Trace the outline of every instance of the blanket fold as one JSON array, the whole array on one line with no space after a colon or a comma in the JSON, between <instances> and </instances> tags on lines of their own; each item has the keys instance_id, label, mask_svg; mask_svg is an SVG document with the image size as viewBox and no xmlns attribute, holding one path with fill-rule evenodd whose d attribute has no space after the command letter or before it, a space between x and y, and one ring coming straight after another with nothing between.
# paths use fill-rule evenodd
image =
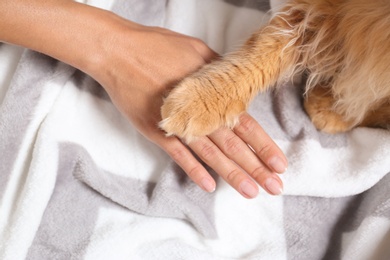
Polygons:
<instances>
[{"instance_id":1,"label":"blanket fold","mask_svg":"<svg viewBox=\"0 0 390 260\"><path fill-rule=\"evenodd\" d=\"M146 182L136 179L125 177L116 176L111 173L102 170L95 164L86 151L81 151L82 147L77 149L80 150L73 174L75 178L83 182L101 194L122 206L138 213L150 216L173 218L186 220L193 224L198 231L207 238L216 238L216 232L214 226L212 213L213 199L214 195L206 193L200 189L183 173L179 170L177 165L172 163L172 167L177 169L174 173L170 167L161 173L161 178L157 183L151 182Z\"/></svg>"}]
</instances>

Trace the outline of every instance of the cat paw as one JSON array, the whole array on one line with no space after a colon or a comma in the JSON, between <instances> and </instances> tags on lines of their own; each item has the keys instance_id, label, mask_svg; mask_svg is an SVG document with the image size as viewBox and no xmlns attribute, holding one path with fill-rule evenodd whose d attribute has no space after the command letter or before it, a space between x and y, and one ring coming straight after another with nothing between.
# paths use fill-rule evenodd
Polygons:
<instances>
[{"instance_id":1,"label":"cat paw","mask_svg":"<svg viewBox=\"0 0 390 260\"><path fill-rule=\"evenodd\" d=\"M349 131L354 125L353 122L345 120L344 117L333 110L334 99L332 95L324 88L318 87L310 91L304 102L304 107L312 122L317 129L323 132L333 134Z\"/></svg>"},{"instance_id":2,"label":"cat paw","mask_svg":"<svg viewBox=\"0 0 390 260\"><path fill-rule=\"evenodd\" d=\"M241 113L245 111L246 105L242 102L234 99L231 93L225 93L224 82L218 82L218 80L213 80L208 77L196 76L192 76L185 79L176 87L175 87L164 101L161 111L162 120L159 125L168 135L174 135L179 137L188 143L197 137L205 136L213 132L223 126L233 127L238 122L238 118Z\"/></svg>"},{"instance_id":3,"label":"cat paw","mask_svg":"<svg viewBox=\"0 0 390 260\"><path fill-rule=\"evenodd\" d=\"M326 133L333 134L350 131L349 130L352 128L352 124L349 123L344 121L340 115L335 113L331 111L321 110L314 111L312 110L308 110L312 112L308 112L309 115L314 126L319 130Z\"/></svg>"}]
</instances>

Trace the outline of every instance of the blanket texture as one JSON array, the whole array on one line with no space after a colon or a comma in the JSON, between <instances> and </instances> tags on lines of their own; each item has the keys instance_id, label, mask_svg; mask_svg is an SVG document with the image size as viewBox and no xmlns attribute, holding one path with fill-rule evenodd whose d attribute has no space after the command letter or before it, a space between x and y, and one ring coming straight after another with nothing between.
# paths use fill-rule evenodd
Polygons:
<instances>
[{"instance_id":1,"label":"blanket texture","mask_svg":"<svg viewBox=\"0 0 390 260\"><path fill-rule=\"evenodd\" d=\"M271 196L263 192L254 200L246 200L224 182L217 179L217 190L211 194L205 193L187 178L185 174L165 153L142 137L118 112L103 89L90 77L71 67L44 55L10 45L0 43L0 259L273 259L389 259L390 223L390 163L390 131L378 129L358 128L346 134L329 135L316 131L302 108L302 88L287 84L272 92L259 94L249 111L261 124L286 154L289 160L289 169L283 176L285 191L283 196ZM92 0L85 3L110 10L126 18L142 24L164 27L200 38L221 54L237 48L251 33L270 18L269 9L277 10L280 1L256 0L150 0L106 1Z\"/></svg>"}]
</instances>

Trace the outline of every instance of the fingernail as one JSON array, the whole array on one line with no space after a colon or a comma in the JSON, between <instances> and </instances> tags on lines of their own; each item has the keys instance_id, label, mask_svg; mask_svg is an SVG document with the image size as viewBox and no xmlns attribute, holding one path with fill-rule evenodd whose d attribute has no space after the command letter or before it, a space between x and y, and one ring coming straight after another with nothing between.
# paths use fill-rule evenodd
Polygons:
<instances>
[{"instance_id":1,"label":"fingernail","mask_svg":"<svg viewBox=\"0 0 390 260\"><path fill-rule=\"evenodd\" d=\"M201 184L204 190L208 192L210 192L210 193L215 191L215 186L214 182L207 178L204 178L201 182Z\"/></svg>"},{"instance_id":2,"label":"fingernail","mask_svg":"<svg viewBox=\"0 0 390 260\"><path fill-rule=\"evenodd\" d=\"M273 157L269 162L269 164L274 171L278 173L284 173L287 169L287 167L284 161L279 157Z\"/></svg>"},{"instance_id":3,"label":"fingernail","mask_svg":"<svg viewBox=\"0 0 390 260\"><path fill-rule=\"evenodd\" d=\"M252 198L256 197L258 193L258 189L252 183L247 180L245 180L241 182L240 187L241 191L248 197Z\"/></svg>"},{"instance_id":4,"label":"fingernail","mask_svg":"<svg viewBox=\"0 0 390 260\"><path fill-rule=\"evenodd\" d=\"M265 187L270 193L274 195L278 195L282 194L283 190L283 189L280 183L276 179L272 178L268 178L265 183Z\"/></svg>"}]
</instances>

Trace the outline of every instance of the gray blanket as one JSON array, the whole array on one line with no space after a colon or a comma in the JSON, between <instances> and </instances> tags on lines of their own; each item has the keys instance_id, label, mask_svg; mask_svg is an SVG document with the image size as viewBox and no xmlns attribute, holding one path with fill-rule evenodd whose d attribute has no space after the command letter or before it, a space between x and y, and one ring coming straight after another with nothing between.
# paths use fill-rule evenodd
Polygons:
<instances>
[{"instance_id":1,"label":"gray blanket","mask_svg":"<svg viewBox=\"0 0 390 260\"><path fill-rule=\"evenodd\" d=\"M205 193L187 178L184 172L162 151L142 137L120 114L112 104L104 90L89 76L49 57L13 46L0 44L0 259L300 259L390 259L390 170L390 134L387 130L359 128L345 134L329 135L318 132L311 124L302 108L302 91L300 87L288 85L282 86L276 92L263 93L256 98L249 111L261 124L287 155L290 165L283 177L285 188L284 195L275 197L262 192L256 199L246 200L213 173L217 181L217 190L211 194ZM113 1L92 1L87 3L109 9L128 19L147 25L161 26L201 38L217 51L223 53L235 48L254 30L269 19L268 9L276 3L264 1L182 0L160 1L147 0Z\"/></svg>"}]
</instances>

